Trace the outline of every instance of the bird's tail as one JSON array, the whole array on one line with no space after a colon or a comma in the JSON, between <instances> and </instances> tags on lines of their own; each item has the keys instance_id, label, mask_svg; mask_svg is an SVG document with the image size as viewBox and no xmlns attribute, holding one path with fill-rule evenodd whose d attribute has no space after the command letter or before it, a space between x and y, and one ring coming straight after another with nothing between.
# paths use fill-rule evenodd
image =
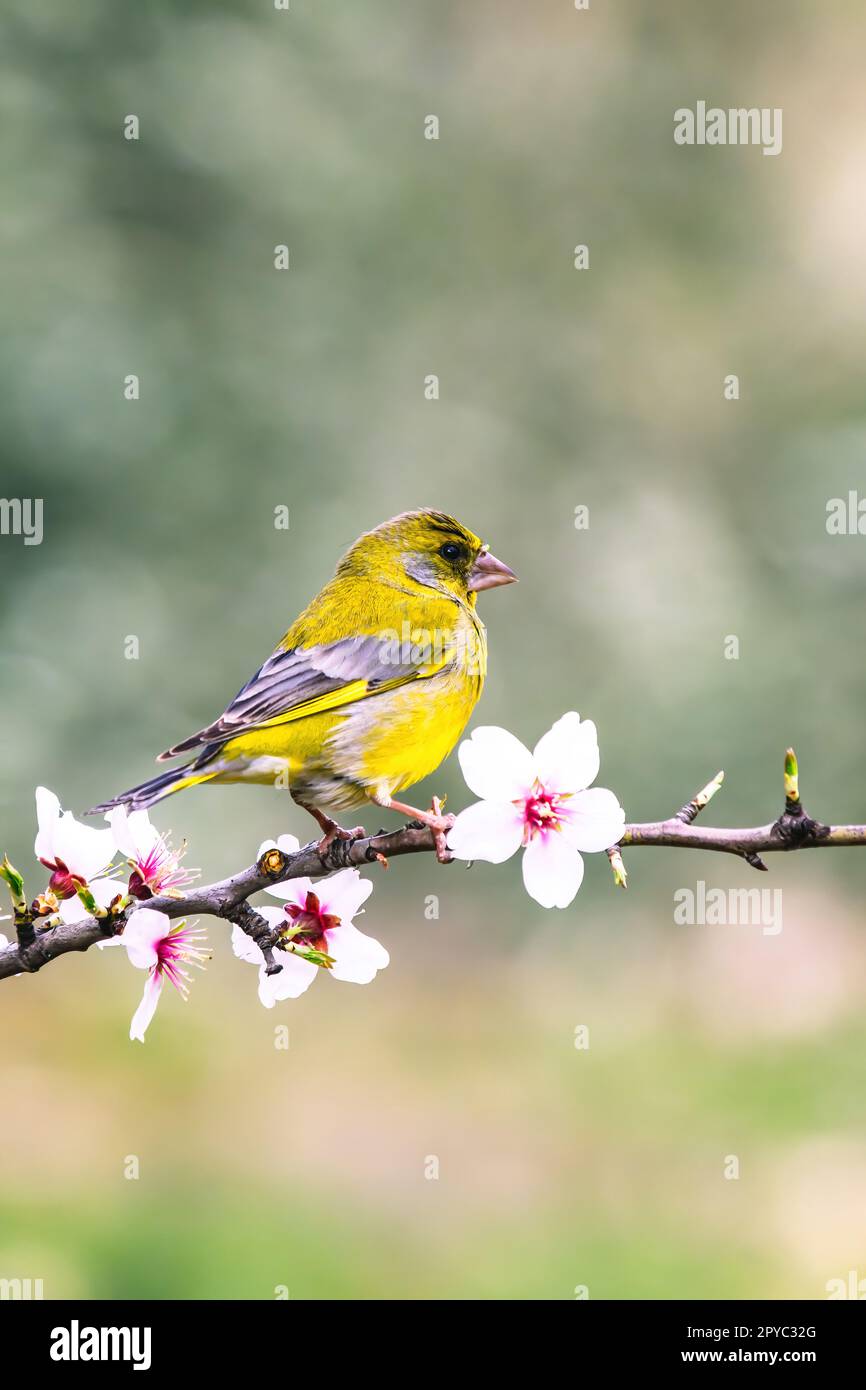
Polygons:
<instances>
[{"instance_id":1,"label":"bird's tail","mask_svg":"<svg viewBox=\"0 0 866 1390\"><path fill-rule=\"evenodd\" d=\"M216 776L216 770L204 772L195 771L195 764L188 764L163 773L94 807L86 814L93 815L107 811L119 805L126 805L130 811L144 809L174 793L209 780Z\"/></svg>"}]
</instances>

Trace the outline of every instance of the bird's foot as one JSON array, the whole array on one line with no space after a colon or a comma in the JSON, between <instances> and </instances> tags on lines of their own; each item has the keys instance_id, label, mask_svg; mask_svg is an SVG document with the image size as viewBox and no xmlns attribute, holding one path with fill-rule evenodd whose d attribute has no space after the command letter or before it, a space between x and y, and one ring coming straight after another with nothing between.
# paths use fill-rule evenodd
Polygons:
<instances>
[{"instance_id":1,"label":"bird's foot","mask_svg":"<svg viewBox=\"0 0 866 1390\"><path fill-rule=\"evenodd\" d=\"M432 831L437 861L443 863L453 862L453 856L448 848L446 839L447 833L455 824L457 818L452 814L442 814L442 801L434 795L431 801L430 811L423 811L393 800L390 803L390 808L411 816Z\"/></svg>"},{"instance_id":2,"label":"bird's foot","mask_svg":"<svg viewBox=\"0 0 866 1390\"><path fill-rule=\"evenodd\" d=\"M316 849L318 858L324 859L335 840L362 840L367 833L363 826L353 826L351 830L346 830L346 826L339 826L333 820L318 843Z\"/></svg>"},{"instance_id":3,"label":"bird's foot","mask_svg":"<svg viewBox=\"0 0 866 1390\"><path fill-rule=\"evenodd\" d=\"M298 804L314 818L324 833L316 845L316 850L325 867L329 867L326 862L325 858L336 841L350 842L366 836L366 829L362 826L358 826L348 829L341 826L332 818L308 802L295 798Z\"/></svg>"},{"instance_id":4,"label":"bird's foot","mask_svg":"<svg viewBox=\"0 0 866 1390\"><path fill-rule=\"evenodd\" d=\"M320 823L325 832L315 848L320 858L324 859L333 844L337 841L349 842L365 837L367 833L365 827L357 826L350 829L341 826L329 818L324 818ZM328 822L326 828L324 821Z\"/></svg>"},{"instance_id":5,"label":"bird's foot","mask_svg":"<svg viewBox=\"0 0 866 1390\"><path fill-rule=\"evenodd\" d=\"M442 863L453 863L453 857L447 845L447 832L456 824L456 815L449 813L443 815L441 799L433 795L431 802L431 817L429 824L433 835L437 862Z\"/></svg>"}]
</instances>

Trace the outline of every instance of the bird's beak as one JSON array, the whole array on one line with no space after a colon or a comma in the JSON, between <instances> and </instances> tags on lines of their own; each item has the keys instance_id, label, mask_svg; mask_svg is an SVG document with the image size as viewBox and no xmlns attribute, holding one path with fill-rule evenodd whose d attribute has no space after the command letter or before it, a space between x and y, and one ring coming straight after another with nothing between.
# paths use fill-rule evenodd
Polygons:
<instances>
[{"instance_id":1,"label":"bird's beak","mask_svg":"<svg viewBox=\"0 0 866 1390\"><path fill-rule=\"evenodd\" d=\"M470 573L468 587L469 591L474 592L511 583L517 581L517 577L511 569L485 549L481 552L476 560Z\"/></svg>"}]
</instances>

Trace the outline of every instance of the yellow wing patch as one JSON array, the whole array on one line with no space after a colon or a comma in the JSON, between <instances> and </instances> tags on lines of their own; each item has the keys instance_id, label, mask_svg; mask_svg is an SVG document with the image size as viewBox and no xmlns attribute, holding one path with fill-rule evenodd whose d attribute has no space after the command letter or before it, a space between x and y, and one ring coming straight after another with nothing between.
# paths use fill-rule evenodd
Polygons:
<instances>
[{"instance_id":1,"label":"yellow wing patch","mask_svg":"<svg viewBox=\"0 0 866 1390\"><path fill-rule=\"evenodd\" d=\"M272 727L333 710L360 700L394 690L411 682L434 676L448 665L453 656L450 652L448 656L442 660L400 675L389 681L373 683L365 679L356 680L318 697L301 703L283 714L262 722L256 726L262 728Z\"/></svg>"}]
</instances>

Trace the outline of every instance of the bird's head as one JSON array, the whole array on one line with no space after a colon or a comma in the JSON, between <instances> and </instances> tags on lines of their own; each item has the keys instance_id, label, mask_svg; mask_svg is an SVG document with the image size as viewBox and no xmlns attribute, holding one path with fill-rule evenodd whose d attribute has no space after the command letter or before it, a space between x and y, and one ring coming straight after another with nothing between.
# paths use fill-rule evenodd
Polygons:
<instances>
[{"instance_id":1,"label":"bird's head","mask_svg":"<svg viewBox=\"0 0 866 1390\"><path fill-rule=\"evenodd\" d=\"M511 569L493 556L479 537L452 517L434 510L417 510L394 517L361 536L341 562L340 570L373 577L385 582L404 583L407 579L474 605L477 591L517 581Z\"/></svg>"}]
</instances>

